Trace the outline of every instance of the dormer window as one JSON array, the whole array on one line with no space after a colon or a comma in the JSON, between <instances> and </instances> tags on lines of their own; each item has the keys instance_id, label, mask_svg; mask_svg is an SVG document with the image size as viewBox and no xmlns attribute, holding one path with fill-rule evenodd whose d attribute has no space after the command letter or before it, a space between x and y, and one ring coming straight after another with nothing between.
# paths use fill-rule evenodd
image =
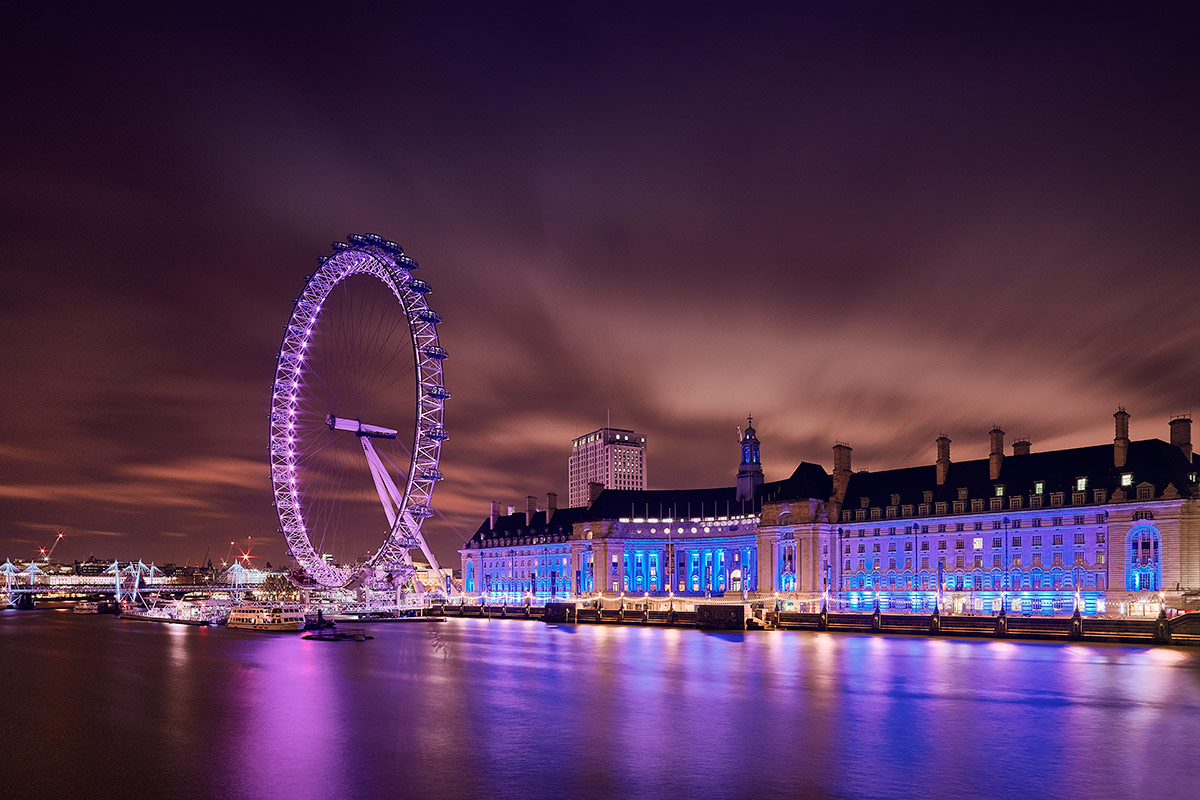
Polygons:
<instances>
[{"instance_id":1,"label":"dormer window","mask_svg":"<svg viewBox=\"0 0 1200 800\"><path fill-rule=\"evenodd\" d=\"M1076 479L1075 487L1075 491L1080 492L1086 492L1088 480L1087 477L1080 477Z\"/></svg>"},{"instance_id":2,"label":"dormer window","mask_svg":"<svg viewBox=\"0 0 1200 800\"><path fill-rule=\"evenodd\" d=\"M1044 492L1044 481L1035 481L1034 486L1034 495L1042 495Z\"/></svg>"},{"instance_id":3,"label":"dormer window","mask_svg":"<svg viewBox=\"0 0 1200 800\"><path fill-rule=\"evenodd\" d=\"M995 485L995 497L1004 497L1004 489L1005 489L1004 485Z\"/></svg>"},{"instance_id":4,"label":"dormer window","mask_svg":"<svg viewBox=\"0 0 1200 800\"><path fill-rule=\"evenodd\" d=\"M933 491L924 491L923 496L923 502L926 504L931 503L933 499Z\"/></svg>"},{"instance_id":5,"label":"dormer window","mask_svg":"<svg viewBox=\"0 0 1200 800\"><path fill-rule=\"evenodd\" d=\"M964 501L968 499L968 489L964 487L958 489L957 492L958 499Z\"/></svg>"},{"instance_id":6,"label":"dormer window","mask_svg":"<svg viewBox=\"0 0 1200 800\"><path fill-rule=\"evenodd\" d=\"M860 508L865 509L869 507L869 497L860 497Z\"/></svg>"},{"instance_id":7,"label":"dormer window","mask_svg":"<svg viewBox=\"0 0 1200 800\"><path fill-rule=\"evenodd\" d=\"M1121 473L1120 485L1123 487L1128 487L1132 486L1132 473Z\"/></svg>"},{"instance_id":8,"label":"dormer window","mask_svg":"<svg viewBox=\"0 0 1200 800\"><path fill-rule=\"evenodd\" d=\"M894 492L891 496L891 501L890 505L896 506L900 504L900 495Z\"/></svg>"}]
</instances>

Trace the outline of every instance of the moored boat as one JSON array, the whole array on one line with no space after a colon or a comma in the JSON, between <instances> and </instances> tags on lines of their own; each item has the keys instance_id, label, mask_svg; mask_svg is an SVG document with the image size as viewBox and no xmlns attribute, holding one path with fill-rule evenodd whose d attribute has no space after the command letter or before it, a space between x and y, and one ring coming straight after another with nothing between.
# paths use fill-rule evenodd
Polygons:
<instances>
[{"instance_id":1,"label":"moored boat","mask_svg":"<svg viewBox=\"0 0 1200 800\"><path fill-rule=\"evenodd\" d=\"M226 627L255 630L272 631L298 631L304 629L306 622L304 606L296 604L266 603L249 603L236 606L231 610Z\"/></svg>"}]
</instances>

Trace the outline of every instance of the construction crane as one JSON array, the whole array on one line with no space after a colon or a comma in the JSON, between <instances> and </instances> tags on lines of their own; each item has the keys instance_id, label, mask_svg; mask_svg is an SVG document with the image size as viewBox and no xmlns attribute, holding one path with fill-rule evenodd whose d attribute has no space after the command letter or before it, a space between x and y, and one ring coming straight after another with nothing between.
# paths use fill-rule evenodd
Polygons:
<instances>
[{"instance_id":1,"label":"construction crane","mask_svg":"<svg viewBox=\"0 0 1200 800\"><path fill-rule=\"evenodd\" d=\"M52 543L48 550L44 547L39 549L39 553L42 557L44 562L48 562L58 544L64 536L63 532L59 531L55 539Z\"/></svg>"}]
</instances>

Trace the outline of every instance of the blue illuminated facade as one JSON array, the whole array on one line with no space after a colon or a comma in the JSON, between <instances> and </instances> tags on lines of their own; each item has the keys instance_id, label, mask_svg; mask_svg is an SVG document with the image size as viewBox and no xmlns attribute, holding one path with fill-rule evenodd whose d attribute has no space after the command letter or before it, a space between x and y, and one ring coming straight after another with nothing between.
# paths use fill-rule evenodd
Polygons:
<instances>
[{"instance_id":1,"label":"blue illuminated facade","mask_svg":"<svg viewBox=\"0 0 1200 800\"><path fill-rule=\"evenodd\" d=\"M755 477L759 444L751 425L742 438L738 485L721 489L663 491L605 490L584 508L536 510L489 518L462 551L465 591L495 598L606 596L770 598L786 602L823 603L849 610L927 611L937 607L948 613L1070 614L1077 604L1084 614L1126 613L1200 586L1200 493L1190 441L1190 418L1171 420L1172 441L1127 439L1128 415L1120 410L1114 444L1038 453L1024 440L1005 453L1001 429L991 430L989 458L951 462L949 436L938 437L934 465L854 473L848 444L835 445L833 473L806 461L787 479L767 483Z\"/></svg>"}]
</instances>

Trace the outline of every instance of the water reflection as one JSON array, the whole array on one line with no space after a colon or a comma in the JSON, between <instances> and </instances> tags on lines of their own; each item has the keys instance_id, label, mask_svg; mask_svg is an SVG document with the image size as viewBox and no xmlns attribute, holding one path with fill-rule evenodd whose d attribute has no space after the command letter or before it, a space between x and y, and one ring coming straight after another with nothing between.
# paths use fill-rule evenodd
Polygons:
<instances>
[{"instance_id":1,"label":"water reflection","mask_svg":"<svg viewBox=\"0 0 1200 800\"><path fill-rule=\"evenodd\" d=\"M548 626L534 621L476 620L374 626L372 642L333 644L284 636L29 612L0 615L0 645L6 677L0 697L13 726L29 735L9 738L6 755L38 775L44 795L98 796L97 762L115 777L144 776L148 794L235 797L696 797L700 796L973 797L1164 795L1190 785L1189 758L1169 757L1163 743L1191 741L1200 709L1200 653L1182 649L881 637L789 632L718 634L630 627Z\"/></svg>"}]
</instances>

